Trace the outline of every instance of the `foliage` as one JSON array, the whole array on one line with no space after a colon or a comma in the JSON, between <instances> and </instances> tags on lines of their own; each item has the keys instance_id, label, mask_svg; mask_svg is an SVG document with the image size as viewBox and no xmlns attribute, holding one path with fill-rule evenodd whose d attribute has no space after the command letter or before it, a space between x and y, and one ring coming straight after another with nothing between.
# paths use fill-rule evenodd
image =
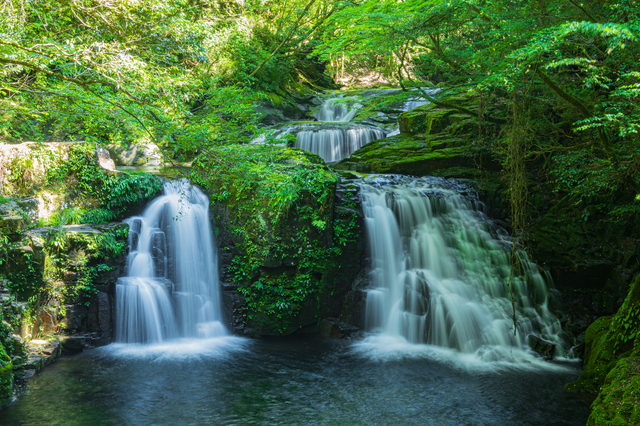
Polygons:
<instances>
[{"instance_id":1,"label":"foliage","mask_svg":"<svg viewBox=\"0 0 640 426\"><path fill-rule=\"evenodd\" d=\"M325 37L314 49L324 60L342 54L356 59L364 55L393 57L393 74L397 82L430 86L437 81L447 83L437 98L430 98L438 106L467 116L478 124L477 142L505 165L512 196L512 209L515 218L531 217L524 186L534 165L544 163L551 190L561 197L569 192L583 202L601 206L608 220L628 219L638 210L632 199L640 192L638 165L640 159L636 139L640 119L639 98L640 56L638 8L635 0L620 0L588 4L567 0L556 2L516 2L509 0L476 1L456 0L446 2L411 0L399 3L392 1L363 0L332 15L326 22ZM522 133L526 129L526 144L514 152L514 135ZM452 94L466 92L473 101L471 105L461 104ZM518 233L529 225L518 219ZM523 161L515 167L517 157Z\"/></svg>"},{"instance_id":2,"label":"foliage","mask_svg":"<svg viewBox=\"0 0 640 426\"><path fill-rule=\"evenodd\" d=\"M211 192L211 200L225 206L236 250L228 273L247 301L248 319L266 330L275 330L288 334L296 330L302 316L314 310L324 283L322 276L329 263L341 253L341 247L353 237L352 224L333 223L332 216L334 190L337 180L316 155L297 149L268 145L223 146L201 155L194 162L193 180ZM218 210L221 221L223 213Z\"/></svg>"},{"instance_id":3,"label":"foliage","mask_svg":"<svg viewBox=\"0 0 640 426\"><path fill-rule=\"evenodd\" d=\"M132 0L82 1L6 0L0 7L0 129L0 139L12 141L31 140L82 140L94 142L123 144L152 141L163 147L167 156L183 159L214 143L246 141L255 122L253 103L262 96L261 91L284 92L304 82L311 84L318 79L306 56L321 23L342 5L326 0L291 0L286 2L206 3L187 0L154 0L141 3Z\"/></svg>"},{"instance_id":4,"label":"foliage","mask_svg":"<svg viewBox=\"0 0 640 426\"><path fill-rule=\"evenodd\" d=\"M122 227L95 234L86 234L74 232L68 232L63 229L51 231L48 236L45 243L45 250L48 256L48 267L46 273L46 278L49 282L64 281L67 271L73 271L77 276L77 281L66 284L57 289L62 294L55 296L72 303L80 297L85 305L90 305L91 297L99 292L95 282L96 278L113 269L112 261L125 253L128 227Z\"/></svg>"}]
</instances>

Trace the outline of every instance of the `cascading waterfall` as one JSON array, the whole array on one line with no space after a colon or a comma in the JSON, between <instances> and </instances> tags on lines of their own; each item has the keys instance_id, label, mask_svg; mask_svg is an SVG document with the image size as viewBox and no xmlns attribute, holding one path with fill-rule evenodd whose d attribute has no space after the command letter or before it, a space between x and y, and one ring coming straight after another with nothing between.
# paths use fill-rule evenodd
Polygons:
<instances>
[{"instance_id":1,"label":"cascading waterfall","mask_svg":"<svg viewBox=\"0 0 640 426\"><path fill-rule=\"evenodd\" d=\"M354 118L361 106L360 104L353 105L349 108L343 103L336 102L337 98L332 97L325 100L321 105L319 110L315 115L318 121L329 122L349 122Z\"/></svg>"},{"instance_id":2,"label":"cascading waterfall","mask_svg":"<svg viewBox=\"0 0 640 426\"><path fill-rule=\"evenodd\" d=\"M379 332L383 336L393 336L414 344L424 343L479 356L483 360L494 361L513 357L513 349L526 351L528 335L534 335L557 345L557 351L562 352L567 348L560 336L561 324L547 307L549 295L544 274L522 252L518 253L522 272L512 275L511 284L516 313L517 331L514 337L513 305L507 284L511 270L511 244L505 231L495 225L476 207L477 201L463 195L469 188L438 178L410 178L394 176L374 178L362 184L363 205L371 255L372 288L366 292L366 328Z\"/></svg>"},{"instance_id":3,"label":"cascading waterfall","mask_svg":"<svg viewBox=\"0 0 640 426\"><path fill-rule=\"evenodd\" d=\"M209 338L227 335L227 331L221 322L220 296L216 254L214 250L209 220L209 202L205 194L185 180L164 183L164 195L151 202L141 216L128 219L130 252L127 261L127 275L118 280L116 288L116 341L120 343L159 343L180 337L197 338Z\"/></svg>"},{"instance_id":4,"label":"cascading waterfall","mask_svg":"<svg viewBox=\"0 0 640 426\"><path fill-rule=\"evenodd\" d=\"M303 131L296 133L297 141L294 146L317 154L324 159L326 163L336 162L350 155L355 151L371 141L384 137L385 135L382 130L362 126L362 127L346 129L323 129L315 131Z\"/></svg>"}]
</instances>

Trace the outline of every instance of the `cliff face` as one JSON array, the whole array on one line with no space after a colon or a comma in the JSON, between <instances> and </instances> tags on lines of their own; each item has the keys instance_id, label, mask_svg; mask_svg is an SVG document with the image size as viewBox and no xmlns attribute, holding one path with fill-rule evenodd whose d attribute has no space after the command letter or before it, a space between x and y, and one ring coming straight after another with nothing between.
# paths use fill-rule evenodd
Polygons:
<instances>
[{"instance_id":1,"label":"cliff face","mask_svg":"<svg viewBox=\"0 0 640 426\"><path fill-rule=\"evenodd\" d=\"M108 152L96 144L80 143L26 143L16 145L0 144L0 320L0 402L11 396L11 384L13 377L29 376L52 360L63 351L74 353L86 347L109 343L113 336L115 284L124 267L128 226L117 221L140 210L161 188L161 180L149 175L127 175L116 172Z\"/></svg>"}]
</instances>

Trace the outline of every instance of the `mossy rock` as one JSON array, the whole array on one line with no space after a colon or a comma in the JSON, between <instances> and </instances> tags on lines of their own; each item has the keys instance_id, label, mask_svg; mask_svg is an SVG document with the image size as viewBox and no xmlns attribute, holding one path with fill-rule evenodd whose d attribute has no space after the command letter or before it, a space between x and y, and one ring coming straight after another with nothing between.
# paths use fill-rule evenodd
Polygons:
<instances>
[{"instance_id":1,"label":"mossy rock","mask_svg":"<svg viewBox=\"0 0 640 426\"><path fill-rule=\"evenodd\" d=\"M450 123L449 117L454 114L454 110L438 107L433 104L428 104L403 113L398 117L398 121L401 133L414 135L419 134L427 134L438 133L444 130Z\"/></svg>"},{"instance_id":2,"label":"mossy rock","mask_svg":"<svg viewBox=\"0 0 640 426\"><path fill-rule=\"evenodd\" d=\"M466 141L450 135L440 134L428 138L401 134L376 140L368 144L333 166L334 170L348 170L363 173L379 173L400 174L421 176L428 175L436 175L446 177L469 178L473 177L473 170L477 168L477 164L482 163L493 169L495 165L489 160L480 161L473 156Z\"/></svg>"},{"instance_id":3,"label":"mossy rock","mask_svg":"<svg viewBox=\"0 0 640 426\"><path fill-rule=\"evenodd\" d=\"M640 351L640 347L633 346L638 342L637 337L640 333L640 274L635 279L624 303L614 316L600 318L589 327L585 336L585 355L584 360L585 368L579 380L568 385L569 389L597 392L604 382L607 375L616 364L618 360L628 356L634 351Z\"/></svg>"},{"instance_id":4,"label":"mossy rock","mask_svg":"<svg viewBox=\"0 0 640 426\"><path fill-rule=\"evenodd\" d=\"M640 424L640 274L635 279L623 305L613 317L600 318L588 328L586 336L585 367L579 380L567 385L567 389L595 392L600 392L592 407L592 412L588 424L594 426Z\"/></svg>"},{"instance_id":5,"label":"mossy rock","mask_svg":"<svg viewBox=\"0 0 640 426\"><path fill-rule=\"evenodd\" d=\"M4 347L0 344L0 407L7 404L10 400L12 392L13 380L13 366L10 358L6 352Z\"/></svg>"},{"instance_id":6,"label":"mossy rock","mask_svg":"<svg viewBox=\"0 0 640 426\"><path fill-rule=\"evenodd\" d=\"M584 368L583 372L578 381L568 384L566 389L592 392L598 392L607 374L615 364L616 360L614 353L613 343L609 337L609 333L612 317L601 317L592 324L587 330L585 337L585 347Z\"/></svg>"},{"instance_id":7,"label":"mossy rock","mask_svg":"<svg viewBox=\"0 0 640 426\"><path fill-rule=\"evenodd\" d=\"M44 286L45 255L40 244L27 236L23 240L8 245L6 249L7 262L0 266L0 273L4 274L9 282L8 286L20 301L25 301L39 292Z\"/></svg>"},{"instance_id":8,"label":"mossy rock","mask_svg":"<svg viewBox=\"0 0 640 426\"><path fill-rule=\"evenodd\" d=\"M600 393L592 405L592 412L588 421L588 426L623 426L640 424L640 357L622 358L608 374Z\"/></svg>"}]
</instances>

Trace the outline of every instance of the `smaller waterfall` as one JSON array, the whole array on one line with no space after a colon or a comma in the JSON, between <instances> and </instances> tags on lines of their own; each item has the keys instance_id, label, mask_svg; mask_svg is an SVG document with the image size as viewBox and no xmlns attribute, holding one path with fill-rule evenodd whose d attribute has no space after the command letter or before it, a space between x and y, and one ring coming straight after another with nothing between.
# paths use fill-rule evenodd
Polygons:
<instances>
[{"instance_id":1,"label":"smaller waterfall","mask_svg":"<svg viewBox=\"0 0 640 426\"><path fill-rule=\"evenodd\" d=\"M318 154L328 163L340 161L371 141L384 137L385 135L382 130L366 127L361 127L346 129L322 129L314 131L301 131L297 133L297 140L295 146L304 150Z\"/></svg>"},{"instance_id":2,"label":"smaller waterfall","mask_svg":"<svg viewBox=\"0 0 640 426\"><path fill-rule=\"evenodd\" d=\"M426 105L427 105L431 102L422 96L419 94L411 98L404 103L402 109L404 111L409 111L420 107ZM428 95L432 95L438 92L441 89L435 88L422 88ZM410 89L411 92L420 92L420 89Z\"/></svg>"},{"instance_id":3,"label":"smaller waterfall","mask_svg":"<svg viewBox=\"0 0 640 426\"><path fill-rule=\"evenodd\" d=\"M127 275L118 280L116 288L116 343L159 343L179 337L208 338L226 335L227 331L221 322L217 257L213 247L209 218L209 200L199 189L183 180L165 183L163 195L152 202L141 216L128 219L130 253L127 260Z\"/></svg>"},{"instance_id":4,"label":"smaller waterfall","mask_svg":"<svg viewBox=\"0 0 640 426\"><path fill-rule=\"evenodd\" d=\"M363 207L372 263L372 288L367 291L365 321L367 328L378 332L380 336L397 337L411 344L427 344L475 355L488 362L513 357L512 348L524 352L528 346L528 336L533 335L556 344L559 356L565 355L567 345L562 339L560 322L548 309L547 276L520 251L518 255L521 268L511 279L512 295L507 286L511 270L510 248L511 244L505 231L495 225L476 208L476 201L461 194L469 189L442 179L430 178L379 177L362 184ZM516 311L516 335L514 331L512 296Z\"/></svg>"},{"instance_id":5,"label":"smaller waterfall","mask_svg":"<svg viewBox=\"0 0 640 426\"><path fill-rule=\"evenodd\" d=\"M354 104L349 107L343 103L337 102L338 98L333 98L333 97L325 100L322 104L319 111L314 115L319 121L328 122L349 122L354 118L361 106L360 104Z\"/></svg>"},{"instance_id":6,"label":"smaller waterfall","mask_svg":"<svg viewBox=\"0 0 640 426\"><path fill-rule=\"evenodd\" d=\"M426 105L430 103L430 101L419 98L413 98L404 103L403 108L404 111L409 111L422 106Z\"/></svg>"}]
</instances>

